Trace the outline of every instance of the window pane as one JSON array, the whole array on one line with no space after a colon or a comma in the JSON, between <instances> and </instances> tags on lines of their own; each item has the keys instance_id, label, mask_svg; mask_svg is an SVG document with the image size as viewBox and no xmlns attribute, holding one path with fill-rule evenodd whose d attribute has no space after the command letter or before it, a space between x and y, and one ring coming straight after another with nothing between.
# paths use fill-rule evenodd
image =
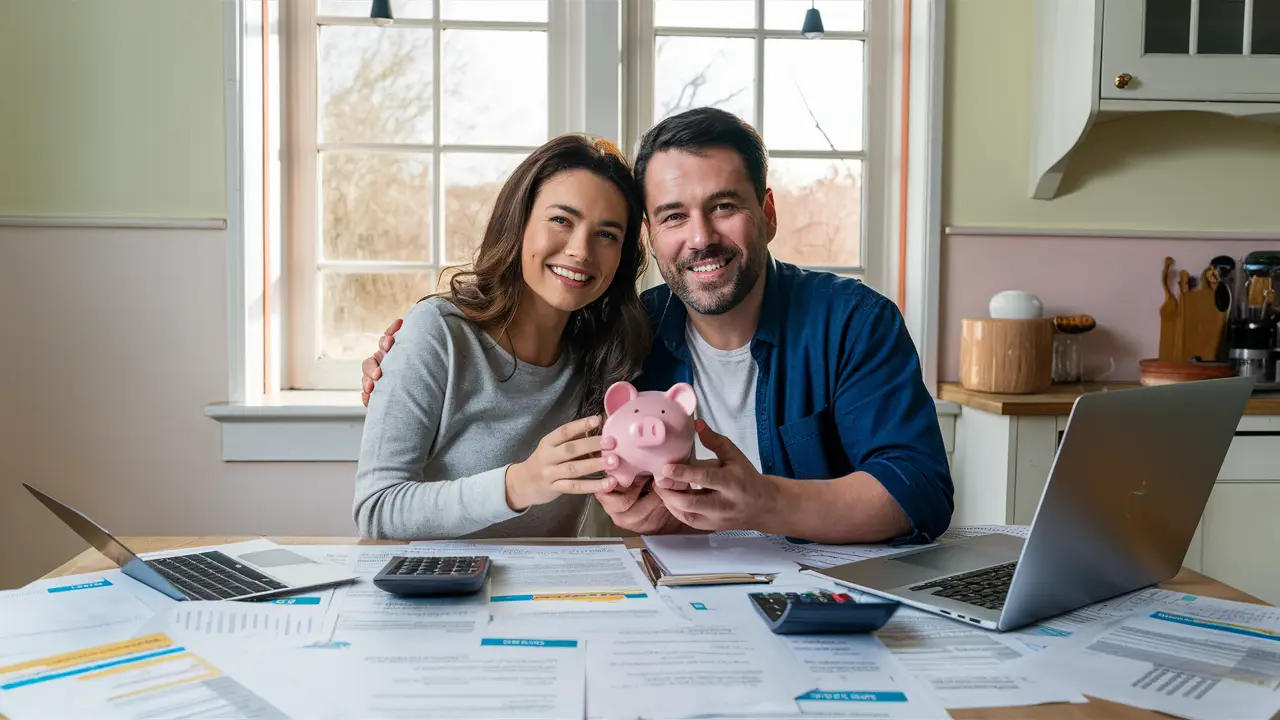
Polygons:
<instances>
[{"instance_id":1,"label":"window pane","mask_svg":"<svg viewBox=\"0 0 1280 720\"><path fill-rule=\"evenodd\" d=\"M754 40L747 38L682 37L660 36L656 39L654 115L655 123L668 116L694 107L714 106L735 114L749 122L754 122Z\"/></svg>"},{"instance_id":2,"label":"window pane","mask_svg":"<svg viewBox=\"0 0 1280 720\"><path fill-rule=\"evenodd\" d=\"M1200 0L1199 11L1198 54L1241 54L1243 49L1244 10L1245 0Z\"/></svg>"},{"instance_id":3,"label":"window pane","mask_svg":"<svg viewBox=\"0 0 1280 720\"><path fill-rule=\"evenodd\" d=\"M769 178L777 209L778 227L776 237L770 244L771 252L780 260L805 265L834 265L851 267L861 265L861 190L862 168L860 161L844 159L770 159Z\"/></svg>"},{"instance_id":4,"label":"window pane","mask_svg":"<svg viewBox=\"0 0 1280 720\"><path fill-rule=\"evenodd\" d=\"M1254 0L1253 34L1251 52L1255 54L1280 55L1280 0Z\"/></svg>"},{"instance_id":5,"label":"window pane","mask_svg":"<svg viewBox=\"0 0 1280 720\"><path fill-rule=\"evenodd\" d=\"M318 0L317 9L317 14L322 16L369 17L371 10L371 0ZM395 0L392 4L392 13L395 18L414 19L430 19L432 15L432 0Z\"/></svg>"},{"instance_id":6,"label":"window pane","mask_svg":"<svg viewBox=\"0 0 1280 720\"><path fill-rule=\"evenodd\" d=\"M323 260L382 260L431 261L430 247L432 207L430 156L378 153L325 151L321 156L321 173Z\"/></svg>"},{"instance_id":7,"label":"window pane","mask_svg":"<svg viewBox=\"0 0 1280 720\"><path fill-rule=\"evenodd\" d=\"M449 30L443 33L442 47L443 99L443 138L446 143L501 145L539 145L547 140L548 88L547 37L545 32Z\"/></svg>"},{"instance_id":8,"label":"window pane","mask_svg":"<svg viewBox=\"0 0 1280 720\"><path fill-rule=\"evenodd\" d=\"M470 263L481 242L495 200L504 182L524 158L526 154L475 154L447 153L442 158L442 174L445 185L445 206L444 210L445 232L445 262L449 264Z\"/></svg>"},{"instance_id":9,"label":"window pane","mask_svg":"<svg viewBox=\"0 0 1280 720\"><path fill-rule=\"evenodd\" d=\"M763 127L766 145L772 149L858 151L863 147L863 42L855 40L767 40L765 44L764 118Z\"/></svg>"},{"instance_id":10,"label":"window pane","mask_svg":"<svg viewBox=\"0 0 1280 720\"><path fill-rule=\"evenodd\" d=\"M480 20L518 22L547 22L548 16L546 0L441 0L441 17L446 20Z\"/></svg>"},{"instance_id":11,"label":"window pane","mask_svg":"<svg viewBox=\"0 0 1280 720\"><path fill-rule=\"evenodd\" d=\"M378 142L426 144L432 142L432 35L429 29L324 26L320 30L318 54L318 102L320 114L319 138L321 142Z\"/></svg>"},{"instance_id":12,"label":"window pane","mask_svg":"<svg viewBox=\"0 0 1280 720\"><path fill-rule=\"evenodd\" d=\"M321 323L320 357L342 360L360 360L368 355L388 325L397 318L402 318L415 302L435 291L436 274L432 272L416 272L377 274L321 271Z\"/></svg>"},{"instance_id":13,"label":"window pane","mask_svg":"<svg viewBox=\"0 0 1280 720\"><path fill-rule=\"evenodd\" d=\"M755 0L655 0L654 5L654 27L747 28L755 28Z\"/></svg>"},{"instance_id":14,"label":"window pane","mask_svg":"<svg viewBox=\"0 0 1280 720\"><path fill-rule=\"evenodd\" d=\"M1144 51L1149 53L1187 54L1189 50L1191 12L1191 0L1146 0L1144 10Z\"/></svg>"},{"instance_id":15,"label":"window pane","mask_svg":"<svg viewBox=\"0 0 1280 720\"><path fill-rule=\"evenodd\" d=\"M808 0L765 0L765 28L777 30L793 30L799 34L807 12L811 6L819 11L823 26L825 32L848 31L862 31L864 27L865 3L861 0L818 0L812 3Z\"/></svg>"}]
</instances>

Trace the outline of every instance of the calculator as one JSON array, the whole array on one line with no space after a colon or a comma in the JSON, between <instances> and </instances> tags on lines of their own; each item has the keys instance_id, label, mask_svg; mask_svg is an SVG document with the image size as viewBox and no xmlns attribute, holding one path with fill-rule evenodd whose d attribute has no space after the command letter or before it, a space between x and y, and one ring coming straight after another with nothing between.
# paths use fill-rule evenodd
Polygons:
<instances>
[{"instance_id":1,"label":"calculator","mask_svg":"<svg viewBox=\"0 0 1280 720\"><path fill-rule=\"evenodd\" d=\"M749 593L752 604L773 632L777 634L830 634L869 633L879 629L889 621L899 606L898 602L892 601L857 603L849 594L820 592L787 592L765 593Z\"/></svg>"},{"instance_id":2,"label":"calculator","mask_svg":"<svg viewBox=\"0 0 1280 720\"><path fill-rule=\"evenodd\" d=\"M430 596L470 594L478 591L484 586L491 563L489 556L459 556L439 557L393 556L373 579L373 585L386 592L403 596Z\"/></svg>"}]
</instances>

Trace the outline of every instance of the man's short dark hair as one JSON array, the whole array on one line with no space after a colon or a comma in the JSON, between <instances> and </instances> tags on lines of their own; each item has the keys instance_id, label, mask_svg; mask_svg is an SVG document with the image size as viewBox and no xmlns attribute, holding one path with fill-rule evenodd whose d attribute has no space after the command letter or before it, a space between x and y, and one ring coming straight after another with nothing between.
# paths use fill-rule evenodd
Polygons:
<instances>
[{"instance_id":1,"label":"man's short dark hair","mask_svg":"<svg viewBox=\"0 0 1280 720\"><path fill-rule=\"evenodd\" d=\"M734 114L712 107L701 107L688 110L664 119L645 133L640 142L633 168L636 183L646 210L645 179L648 163L655 154L670 149L700 155L713 148L727 147L733 150L741 157L756 192L757 199L762 202L767 186L768 157L762 138L752 126Z\"/></svg>"}]
</instances>

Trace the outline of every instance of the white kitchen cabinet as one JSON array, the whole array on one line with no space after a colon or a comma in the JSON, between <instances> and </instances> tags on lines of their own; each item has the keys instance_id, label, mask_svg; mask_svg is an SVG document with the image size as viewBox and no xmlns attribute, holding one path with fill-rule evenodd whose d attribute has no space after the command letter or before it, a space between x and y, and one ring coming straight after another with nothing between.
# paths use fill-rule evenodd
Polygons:
<instances>
[{"instance_id":1,"label":"white kitchen cabinet","mask_svg":"<svg viewBox=\"0 0 1280 720\"><path fill-rule=\"evenodd\" d=\"M1220 471L1218 480L1183 564L1274 604L1280 604L1280 461L1280 415L1245 415ZM953 524L1031 524L1068 419L1069 403L1060 413L1046 414L1044 408L1027 407L1038 415L1017 415L1018 410L998 402L988 409L971 406L982 402L975 393L962 393L947 398L965 405L956 419L952 466L956 503Z\"/></svg>"},{"instance_id":2,"label":"white kitchen cabinet","mask_svg":"<svg viewBox=\"0 0 1280 720\"><path fill-rule=\"evenodd\" d=\"M1173 110L1213 112L1280 123L1280 7L1272 0L1037 0L1037 35L1032 97L1031 197L1053 199L1071 153L1094 123L1135 113Z\"/></svg>"},{"instance_id":3,"label":"white kitchen cabinet","mask_svg":"<svg viewBox=\"0 0 1280 720\"><path fill-rule=\"evenodd\" d=\"M1215 486L1202 521L1203 548L1200 571L1212 577L1273 604L1280 604L1280 533L1275 532L1277 513L1280 509L1280 482L1245 482L1221 481Z\"/></svg>"}]
</instances>

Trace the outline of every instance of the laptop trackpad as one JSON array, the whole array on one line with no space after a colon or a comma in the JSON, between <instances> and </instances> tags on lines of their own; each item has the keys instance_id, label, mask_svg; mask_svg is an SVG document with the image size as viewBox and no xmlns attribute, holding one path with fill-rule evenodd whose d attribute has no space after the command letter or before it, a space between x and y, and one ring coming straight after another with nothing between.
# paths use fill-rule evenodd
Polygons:
<instances>
[{"instance_id":1,"label":"laptop trackpad","mask_svg":"<svg viewBox=\"0 0 1280 720\"><path fill-rule=\"evenodd\" d=\"M885 563L892 567L894 575L901 577L901 584L914 583L952 574L962 573L1016 560L1017 553L985 543L962 542L940 546L923 552L890 558Z\"/></svg>"}]
</instances>

